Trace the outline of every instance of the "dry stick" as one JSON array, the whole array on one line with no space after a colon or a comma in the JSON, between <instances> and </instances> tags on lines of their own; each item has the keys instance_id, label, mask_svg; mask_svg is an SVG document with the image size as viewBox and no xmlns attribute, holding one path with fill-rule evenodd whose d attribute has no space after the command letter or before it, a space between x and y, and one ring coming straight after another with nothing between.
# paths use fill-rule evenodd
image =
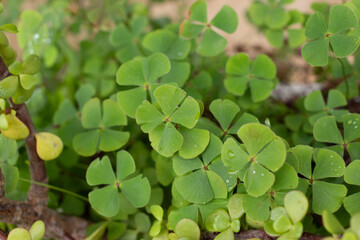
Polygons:
<instances>
[{"instance_id":1,"label":"dry stick","mask_svg":"<svg viewBox=\"0 0 360 240\"><path fill-rule=\"evenodd\" d=\"M35 184L31 184L30 189L28 193L28 197L26 202L11 201L4 198L4 178L0 171L0 222L10 223L29 228L35 221L40 220L44 221L46 228L46 237L64 240L76 240L84 239L86 236L86 229L89 224L89 222L83 219L70 216L62 216L53 210L47 208L48 188ZM44 162L38 155L36 149L36 141L35 137L36 131L28 110L25 104L16 104L9 98L9 102L11 106L16 112L17 117L29 128L29 136L25 139L25 143L28 155L30 175L32 180L38 182L46 184L48 183L48 179ZM11 75L6 65L0 56L0 81L5 78Z\"/></svg>"},{"instance_id":2,"label":"dry stick","mask_svg":"<svg viewBox=\"0 0 360 240\"><path fill-rule=\"evenodd\" d=\"M10 106L16 111L16 115L19 119L22 122L28 127L29 131L29 136L25 139L25 143L30 164L29 166L31 179L35 181L47 184L48 181L45 164L43 160L41 160L36 151L36 142L35 138L36 130L33 123L29 112L25 104L15 104L10 98L9 100ZM48 189L44 187L32 184L28 193L28 201L32 203L36 208L40 215L42 210L47 205L48 194L47 193ZM1 77L0 81L5 78L11 75L7 67L2 58L0 58L0 69Z\"/></svg>"}]
</instances>

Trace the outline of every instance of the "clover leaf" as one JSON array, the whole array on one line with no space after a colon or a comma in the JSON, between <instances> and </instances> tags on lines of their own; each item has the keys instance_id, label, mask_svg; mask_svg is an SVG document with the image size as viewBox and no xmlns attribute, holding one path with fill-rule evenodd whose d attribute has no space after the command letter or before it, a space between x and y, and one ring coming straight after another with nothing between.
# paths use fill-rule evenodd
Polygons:
<instances>
[{"instance_id":1,"label":"clover leaf","mask_svg":"<svg viewBox=\"0 0 360 240\"><path fill-rule=\"evenodd\" d=\"M97 56L87 58L84 64L83 71L87 82L89 82L96 90L96 95L103 97L107 97L114 92L116 85L114 79L117 69L117 64L114 60L112 61L107 60L106 62Z\"/></svg>"},{"instance_id":2,"label":"clover leaf","mask_svg":"<svg viewBox=\"0 0 360 240\"><path fill-rule=\"evenodd\" d=\"M251 99L255 102L259 102L264 100L269 97L272 91L276 85L276 67L272 60L267 56L262 54L258 55L255 60L250 60L248 55L244 53L240 53L235 55L228 60L226 66L226 76L224 84L227 91L235 95L239 96L243 96L246 90L249 88L251 93Z\"/></svg>"},{"instance_id":3,"label":"clover leaf","mask_svg":"<svg viewBox=\"0 0 360 240\"><path fill-rule=\"evenodd\" d=\"M170 60L171 68L170 72L163 76L161 80L162 83L176 83L180 88L184 85L190 74L190 63L186 60L187 56L190 52L191 44L189 40L183 39L178 36L174 33L168 30L157 30L147 34L144 38L142 44L144 48L148 50L152 53L162 53L166 55Z\"/></svg>"},{"instance_id":4,"label":"clover leaf","mask_svg":"<svg viewBox=\"0 0 360 240\"><path fill-rule=\"evenodd\" d=\"M220 232L216 239L224 239L222 240L230 239L234 239L234 234L240 231L241 224L240 219L244 213L242 206L242 194L236 193L229 198L228 203L228 212L224 209L218 209L211 213L207 218L205 222L205 226L208 231L213 232Z\"/></svg>"},{"instance_id":5,"label":"clover leaf","mask_svg":"<svg viewBox=\"0 0 360 240\"><path fill-rule=\"evenodd\" d=\"M136 87L126 90L120 91L117 95L119 104L124 111L129 117L134 118L136 113L137 108L143 101L147 99L147 95L149 94L153 100L153 93L156 88L159 84L156 80L166 74L170 71L170 61L165 55L160 53L156 53L146 58L140 57L136 58L121 65L117 72L116 77L117 83L121 86L134 86Z\"/></svg>"},{"instance_id":6,"label":"clover leaf","mask_svg":"<svg viewBox=\"0 0 360 240\"><path fill-rule=\"evenodd\" d=\"M236 13L229 5L224 5L212 20L208 23L207 12L207 2L204 0L199 0L194 2L190 8L188 17L182 24L180 28L180 35L185 38L195 38L203 32L202 37L200 42L197 46L196 50L200 55L208 57L217 55L222 52L226 48L227 40L216 32L213 28L214 27L223 31L227 33L233 33L237 29L238 23L238 18Z\"/></svg>"},{"instance_id":7,"label":"clover leaf","mask_svg":"<svg viewBox=\"0 0 360 240\"><path fill-rule=\"evenodd\" d=\"M360 178L358 172L359 174L360 166L360 160L354 160L346 167L344 175L344 181L349 184L353 185L360 186ZM347 211L352 215L360 211L360 207L357 203L360 199L360 192L359 194L358 192L348 196L344 199L344 206Z\"/></svg>"},{"instance_id":8,"label":"clover leaf","mask_svg":"<svg viewBox=\"0 0 360 240\"><path fill-rule=\"evenodd\" d=\"M200 229L196 222L192 221L194 220L183 218L185 219L183 219L177 223L175 228L174 233L169 234L169 238L171 239L178 240L176 239L196 240L200 240Z\"/></svg>"},{"instance_id":9,"label":"clover leaf","mask_svg":"<svg viewBox=\"0 0 360 240\"><path fill-rule=\"evenodd\" d=\"M282 28L287 24L290 19L289 14L284 10L283 5L284 5L294 1L285 1L281 0L279 1L273 1L268 4L261 1L256 1L251 4L249 10L249 14L250 18L256 25L261 26L266 26L272 29L278 29Z\"/></svg>"},{"instance_id":10,"label":"clover leaf","mask_svg":"<svg viewBox=\"0 0 360 240\"><path fill-rule=\"evenodd\" d=\"M197 101L193 98L189 96L186 97L186 92L181 89L171 85L162 85L155 90L153 94L156 102L153 104L146 100L139 106L136 112L136 121L144 133L149 133L149 137L152 147L163 156L167 157L171 157L175 152L179 151L180 156L187 159L196 157L205 150L210 138L209 132L205 130L193 128L200 117L200 107Z\"/></svg>"},{"instance_id":11,"label":"clover leaf","mask_svg":"<svg viewBox=\"0 0 360 240\"><path fill-rule=\"evenodd\" d=\"M343 109L337 109L347 105L347 101L343 93L335 89L329 91L327 99L327 104L325 104L321 91L319 90L314 91L307 95L304 102L304 106L306 110L311 112L314 114L308 118L311 125L314 125L317 120L322 117L328 115L334 115L337 121L340 122L342 121L342 117L350 111Z\"/></svg>"},{"instance_id":12,"label":"clover leaf","mask_svg":"<svg viewBox=\"0 0 360 240\"><path fill-rule=\"evenodd\" d=\"M141 54L139 47L140 38L141 34L147 25L148 21L146 17L142 16L132 17L128 27L123 23L119 24L113 31L110 36L110 43L115 47L120 49L116 52L116 56L119 61L124 62L128 61L132 59L137 56L140 56Z\"/></svg>"},{"instance_id":13,"label":"clover leaf","mask_svg":"<svg viewBox=\"0 0 360 240\"><path fill-rule=\"evenodd\" d=\"M286 156L286 148L284 142L278 137L266 126L256 123L250 123L242 126L237 133L244 145L240 146L234 139L230 138L226 140L222 149L221 156L225 166L229 167L229 172L238 172L240 180L244 181L246 189L249 195L256 197L262 196L264 194L271 188L275 181L275 175L272 173L279 170L284 164Z\"/></svg>"},{"instance_id":14,"label":"clover leaf","mask_svg":"<svg viewBox=\"0 0 360 240\"><path fill-rule=\"evenodd\" d=\"M220 157L222 145L221 140L211 133L210 142L207 148L200 156L193 159L184 159L177 155L173 156L173 167L175 172L178 177L174 179L174 184L177 190L185 200L194 203L199 203L204 204L209 202L214 199L227 197L227 192L233 189L236 184L236 176L233 174L229 174L227 169L221 161Z\"/></svg>"},{"instance_id":15,"label":"clover leaf","mask_svg":"<svg viewBox=\"0 0 360 240\"><path fill-rule=\"evenodd\" d=\"M343 176L345 168L345 162L336 152L326 149L319 149L317 153L313 151L313 147L299 145L288 150L293 153L299 167L298 172L306 178L308 182L312 187L312 209L317 214L321 214L324 209L330 212L335 212L340 208L347 193L347 188L343 185L329 182L323 180L329 178L338 178ZM312 161L313 155L315 160L315 167L312 171Z\"/></svg>"},{"instance_id":16,"label":"clover leaf","mask_svg":"<svg viewBox=\"0 0 360 240\"><path fill-rule=\"evenodd\" d=\"M340 58L346 57L355 52L360 43L357 36L346 35L347 32L358 25L358 19L352 10L348 7L344 5L335 5L331 7L330 11L328 24L325 23L323 15L319 12L317 12L310 16L305 26L305 35L310 41L303 46L302 51L302 55L306 62L313 66L323 66L328 64L329 48L334 52L335 57Z\"/></svg>"},{"instance_id":17,"label":"clover leaf","mask_svg":"<svg viewBox=\"0 0 360 240\"><path fill-rule=\"evenodd\" d=\"M343 116L342 123L343 121L344 137L342 135L333 116L325 116L319 119L315 124L313 130L314 137L316 141L327 143L331 143L336 145L328 148L338 151L341 156L342 156L345 149L349 154L351 159L355 160L360 158L360 154L358 150L360 145L356 140L360 138L360 114L348 114Z\"/></svg>"},{"instance_id":18,"label":"clover leaf","mask_svg":"<svg viewBox=\"0 0 360 240\"><path fill-rule=\"evenodd\" d=\"M91 163L86 174L87 183L91 186L106 185L105 187L96 189L89 193L89 200L92 207L100 214L106 217L113 217L120 211L119 202L118 187L132 205L137 208L144 207L149 202L150 198L151 187L147 178L143 178L141 174L129 179L127 177L135 172L135 162L131 155L125 151L119 151L116 156L116 172L114 173L110 160L107 156L103 157L100 161L99 157Z\"/></svg>"},{"instance_id":19,"label":"clover leaf","mask_svg":"<svg viewBox=\"0 0 360 240\"><path fill-rule=\"evenodd\" d=\"M77 134L73 140L73 146L75 151L82 156L92 156L99 150L107 152L116 150L123 146L129 140L130 133L114 129L113 128L117 126L123 126L127 124L127 119L120 107L118 103L110 99L106 99L102 104L102 109L98 98L91 98L84 106L82 110L81 121L82 125L87 131Z\"/></svg>"}]
</instances>

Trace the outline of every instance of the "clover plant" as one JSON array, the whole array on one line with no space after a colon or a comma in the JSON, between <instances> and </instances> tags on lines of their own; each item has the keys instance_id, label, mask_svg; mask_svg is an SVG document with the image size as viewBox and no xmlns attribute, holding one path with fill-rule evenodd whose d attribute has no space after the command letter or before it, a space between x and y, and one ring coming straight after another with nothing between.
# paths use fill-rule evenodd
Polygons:
<instances>
[{"instance_id":1,"label":"clover plant","mask_svg":"<svg viewBox=\"0 0 360 240\"><path fill-rule=\"evenodd\" d=\"M124 0L83 1L57 0L41 3L39 8L22 11L18 6L27 0L6 1L3 5L0 0L0 217L0 238L12 240L69 239L149 240L252 239L301 239L360 240L360 179L359 72L360 0L349 0L333 6L329 3L313 3L308 13L293 8L294 0L252 0L247 7L247 19L270 44L266 51L261 47L255 49L237 38L239 7L217 3L218 9L207 9L214 4L203 0L194 0L188 3L189 11L183 14L187 6L183 1L151 0L143 3ZM152 7L173 3L179 16L160 17ZM226 46L228 33L241 42L239 46ZM300 91L292 74L302 82L315 85ZM19 47L13 47L16 37Z\"/></svg>"}]
</instances>

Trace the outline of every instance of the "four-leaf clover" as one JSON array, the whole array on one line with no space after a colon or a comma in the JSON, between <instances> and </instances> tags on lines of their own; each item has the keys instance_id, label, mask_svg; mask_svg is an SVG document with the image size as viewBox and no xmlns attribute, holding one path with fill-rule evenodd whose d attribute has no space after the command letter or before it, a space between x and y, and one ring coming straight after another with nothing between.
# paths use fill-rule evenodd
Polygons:
<instances>
[{"instance_id":1,"label":"four-leaf clover","mask_svg":"<svg viewBox=\"0 0 360 240\"><path fill-rule=\"evenodd\" d=\"M152 104L146 100L137 108L136 115L136 121L144 133L149 133L149 137L152 147L163 156L168 157L172 156L175 152L179 151L180 156L187 159L196 157L197 156L204 151L209 142L210 136L209 132L207 130L195 129L194 128L200 116L200 108L199 104L194 98L187 96L185 91L172 85L162 85L155 90L153 94L156 101Z\"/></svg>"}]
</instances>

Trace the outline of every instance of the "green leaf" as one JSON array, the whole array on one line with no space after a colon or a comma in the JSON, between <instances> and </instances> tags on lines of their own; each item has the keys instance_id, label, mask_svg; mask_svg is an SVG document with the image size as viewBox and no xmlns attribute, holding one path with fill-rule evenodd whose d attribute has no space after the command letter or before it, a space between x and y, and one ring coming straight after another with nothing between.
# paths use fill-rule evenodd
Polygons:
<instances>
[{"instance_id":1,"label":"green leaf","mask_svg":"<svg viewBox=\"0 0 360 240\"><path fill-rule=\"evenodd\" d=\"M244 195L242 200L244 209L247 215L248 216L255 220L260 221L265 221L269 218L270 212L269 214L270 200L267 194L256 198L249 195Z\"/></svg>"},{"instance_id":2,"label":"green leaf","mask_svg":"<svg viewBox=\"0 0 360 240\"><path fill-rule=\"evenodd\" d=\"M206 174L208 178L209 182L214 193L214 198L219 199L219 198L226 199L227 197L227 188L225 183L221 177L216 173L212 171L206 171Z\"/></svg>"},{"instance_id":3,"label":"green leaf","mask_svg":"<svg viewBox=\"0 0 360 240\"><path fill-rule=\"evenodd\" d=\"M193 98L189 96L185 98L185 99L181 105L173 114L170 118L171 122L179 124L186 127L190 129L194 127L196 124L200 116L200 108L198 102Z\"/></svg>"},{"instance_id":4,"label":"green leaf","mask_svg":"<svg viewBox=\"0 0 360 240\"><path fill-rule=\"evenodd\" d=\"M256 163L252 163L250 167L246 172L244 181L248 194L254 197L258 197L261 196L267 192L271 187L274 183L275 179L274 175L266 169L260 165Z\"/></svg>"},{"instance_id":5,"label":"green leaf","mask_svg":"<svg viewBox=\"0 0 360 240\"><path fill-rule=\"evenodd\" d=\"M137 212L139 213L136 213L134 221L135 223L136 230L140 232L147 233L149 232L151 223L148 215L142 212Z\"/></svg>"},{"instance_id":6,"label":"green leaf","mask_svg":"<svg viewBox=\"0 0 360 240\"><path fill-rule=\"evenodd\" d=\"M265 35L267 39L270 43L272 45L277 48L281 48L283 47L284 39L284 35L282 30L274 30L268 29L265 31ZM290 41L290 37L289 35L289 39ZM290 34L290 31L289 32Z\"/></svg>"},{"instance_id":7,"label":"green leaf","mask_svg":"<svg viewBox=\"0 0 360 240\"><path fill-rule=\"evenodd\" d=\"M260 153L256 156L254 160L258 163L264 166L274 172L278 171L283 165L285 161L286 157L286 147L282 139L281 139L277 137L272 141L271 141L261 149Z\"/></svg>"},{"instance_id":8,"label":"green leaf","mask_svg":"<svg viewBox=\"0 0 360 240\"><path fill-rule=\"evenodd\" d=\"M125 145L128 141L130 137L130 133L129 132L125 132L104 128L100 133L100 139L99 150L107 152L114 151L120 148Z\"/></svg>"},{"instance_id":9,"label":"green leaf","mask_svg":"<svg viewBox=\"0 0 360 240\"><path fill-rule=\"evenodd\" d=\"M160 52L164 54L168 54L167 53L170 49L172 45L176 40L176 35L170 31L161 29L161 30L152 31L145 36L142 42L142 45L147 49L154 53L155 52Z\"/></svg>"},{"instance_id":10,"label":"green leaf","mask_svg":"<svg viewBox=\"0 0 360 240\"><path fill-rule=\"evenodd\" d=\"M170 117L170 115L174 112L177 107L184 99L186 95L185 91L179 88L172 85L163 85L159 87L154 91L154 96L156 100L159 104L162 110L162 111L166 117Z\"/></svg>"},{"instance_id":11,"label":"green leaf","mask_svg":"<svg viewBox=\"0 0 360 240\"><path fill-rule=\"evenodd\" d=\"M39 220L32 224L32 226L29 231L32 240L42 240L45 234L45 225L43 221Z\"/></svg>"},{"instance_id":12,"label":"green leaf","mask_svg":"<svg viewBox=\"0 0 360 240\"><path fill-rule=\"evenodd\" d=\"M336 33L348 30L357 26L357 19L355 15L351 9L344 5L335 5L331 7L329 17L329 27L328 31L332 33ZM341 22L337 20L341 19Z\"/></svg>"},{"instance_id":13,"label":"green leaf","mask_svg":"<svg viewBox=\"0 0 360 240\"><path fill-rule=\"evenodd\" d=\"M66 122L76 117L77 113L77 111L74 106L69 99L64 99L59 106L57 110L54 115L53 120L54 124L58 125L59 124Z\"/></svg>"},{"instance_id":14,"label":"green leaf","mask_svg":"<svg viewBox=\"0 0 360 240\"><path fill-rule=\"evenodd\" d=\"M101 160L98 158L92 162L91 163L88 168L86 174L86 178L87 182L90 186L94 186L104 184L114 184L116 179L113 170L110 160L107 156L106 156L101 159Z\"/></svg>"},{"instance_id":15,"label":"green leaf","mask_svg":"<svg viewBox=\"0 0 360 240\"><path fill-rule=\"evenodd\" d=\"M34 54L31 54L24 59L22 67L22 73L25 74L29 75L33 75L39 72L41 66L41 62L40 57Z\"/></svg>"},{"instance_id":16,"label":"green leaf","mask_svg":"<svg viewBox=\"0 0 360 240\"><path fill-rule=\"evenodd\" d=\"M205 27L205 25L191 22L185 19L180 28L180 35L185 38L194 38L198 36L202 31Z\"/></svg>"},{"instance_id":17,"label":"green leaf","mask_svg":"<svg viewBox=\"0 0 360 240\"><path fill-rule=\"evenodd\" d=\"M250 156L245 152L244 151L233 138L228 138L225 142L223 148L222 146L221 154L221 158L224 164L224 165L228 167L230 172L238 172L243 170L246 165L250 162Z\"/></svg>"},{"instance_id":18,"label":"green leaf","mask_svg":"<svg viewBox=\"0 0 360 240\"><path fill-rule=\"evenodd\" d=\"M287 213L292 221L293 224L297 223L302 221L302 220L305 216L308 210L309 205L308 200L304 193L300 191L291 191L285 195L284 202L284 206L286 210Z\"/></svg>"},{"instance_id":19,"label":"green leaf","mask_svg":"<svg viewBox=\"0 0 360 240\"><path fill-rule=\"evenodd\" d=\"M335 152L330 150L324 149L320 149L317 155L316 161L316 165L313 174L313 179L320 179L332 177L339 177L343 176L345 168L345 163L343 159Z\"/></svg>"},{"instance_id":20,"label":"green leaf","mask_svg":"<svg viewBox=\"0 0 360 240\"><path fill-rule=\"evenodd\" d=\"M246 77L226 77L224 82L226 90L231 93L235 95L242 96L245 92L247 88L247 85L250 80L250 78Z\"/></svg>"},{"instance_id":21,"label":"green leaf","mask_svg":"<svg viewBox=\"0 0 360 240\"><path fill-rule=\"evenodd\" d=\"M304 45L302 49L302 56L306 62L312 66L324 66L328 64L328 59L329 43L329 39L324 38L320 38L320 39L312 41L309 42Z\"/></svg>"},{"instance_id":22,"label":"green leaf","mask_svg":"<svg viewBox=\"0 0 360 240\"><path fill-rule=\"evenodd\" d=\"M211 112L218 121L220 124L223 130L225 131L229 129L230 125L235 117L240 111L240 109L238 105L232 101L226 99L224 100L220 99L216 99L210 104L209 108Z\"/></svg>"},{"instance_id":23,"label":"green leaf","mask_svg":"<svg viewBox=\"0 0 360 240\"><path fill-rule=\"evenodd\" d=\"M294 169L293 167L286 163L278 170L278 171L274 173L275 175L275 181L273 187L272 185L272 189L276 191L277 190L293 189L296 188L298 185L298 178L297 173Z\"/></svg>"},{"instance_id":24,"label":"green leaf","mask_svg":"<svg viewBox=\"0 0 360 240\"><path fill-rule=\"evenodd\" d=\"M0 26L0 30L3 31L9 32L12 33L18 33L18 29L17 29L16 25L12 24L4 24Z\"/></svg>"},{"instance_id":25,"label":"green leaf","mask_svg":"<svg viewBox=\"0 0 360 240\"><path fill-rule=\"evenodd\" d=\"M345 97L339 90L333 89L329 91L328 96L327 106L330 108L335 108L343 106L346 106L347 102L346 98Z\"/></svg>"},{"instance_id":26,"label":"green leaf","mask_svg":"<svg viewBox=\"0 0 360 240\"><path fill-rule=\"evenodd\" d=\"M193 3L190 8L189 13L190 14L189 19L193 21L198 21L204 23L208 22L207 21L207 5L206 1L200 0Z\"/></svg>"},{"instance_id":27,"label":"green leaf","mask_svg":"<svg viewBox=\"0 0 360 240\"><path fill-rule=\"evenodd\" d=\"M175 232L178 238L186 240L184 239L199 240L200 238L200 229L197 224L193 221L189 219L183 219L177 223L175 228Z\"/></svg>"},{"instance_id":28,"label":"green leaf","mask_svg":"<svg viewBox=\"0 0 360 240\"><path fill-rule=\"evenodd\" d=\"M222 232L229 228L230 228L231 224L228 212L226 210L222 209L218 209L213 212L208 217L205 222L205 226L208 231L213 232Z\"/></svg>"},{"instance_id":29,"label":"green leaf","mask_svg":"<svg viewBox=\"0 0 360 240\"><path fill-rule=\"evenodd\" d=\"M322 142L332 143L339 144L343 144L343 140L340 132L337 126L336 122L335 117L331 116L325 116L321 118L315 123L313 130L314 136L314 137L317 141Z\"/></svg>"},{"instance_id":30,"label":"green leaf","mask_svg":"<svg viewBox=\"0 0 360 240\"><path fill-rule=\"evenodd\" d=\"M244 125L239 129L238 134L239 137L243 142L249 154L249 155L254 156L267 144L272 140L274 139L275 135L269 128L263 125L256 123L250 123Z\"/></svg>"},{"instance_id":31,"label":"green leaf","mask_svg":"<svg viewBox=\"0 0 360 240\"><path fill-rule=\"evenodd\" d=\"M7 238L9 240L32 240L30 233L25 229L23 228L14 228L9 234Z\"/></svg>"},{"instance_id":32,"label":"green leaf","mask_svg":"<svg viewBox=\"0 0 360 240\"><path fill-rule=\"evenodd\" d=\"M229 59L226 64L226 72L227 74L240 75L246 75L250 73L250 61L249 56L245 53L240 53L235 55L230 58Z\"/></svg>"},{"instance_id":33,"label":"green leaf","mask_svg":"<svg viewBox=\"0 0 360 240\"><path fill-rule=\"evenodd\" d=\"M189 174L175 179L174 182L176 188L185 200L194 203L204 204L210 201L214 198L214 193L212 189L205 171L201 170L197 171Z\"/></svg>"},{"instance_id":34,"label":"green leaf","mask_svg":"<svg viewBox=\"0 0 360 240\"><path fill-rule=\"evenodd\" d=\"M360 160L356 160L354 161L353 161L347 166L345 170L344 179L346 183L360 186L360 177L359 173L360 169Z\"/></svg>"},{"instance_id":35,"label":"green leaf","mask_svg":"<svg viewBox=\"0 0 360 240\"><path fill-rule=\"evenodd\" d=\"M227 5L224 5L221 9L212 20L211 23L214 26L228 33L233 33L236 31L238 24L238 17L234 9Z\"/></svg>"},{"instance_id":36,"label":"green leaf","mask_svg":"<svg viewBox=\"0 0 360 240\"><path fill-rule=\"evenodd\" d=\"M262 2L252 2L249 9L249 15L251 19L255 24L259 26L264 25L266 24L268 13L269 15L270 8L269 6Z\"/></svg>"},{"instance_id":37,"label":"green leaf","mask_svg":"<svg viewBox=\"0 0 360 240\"><path fill-rule=\"evenodd\" d=\"M146 79L146 75L145 77L143 68L144 62L147 60L140 58L135 58L135 59L128 61L121 65L116 74L116 80L119 85L132 85L139 86L145 83Z\"/></svg>"},{"instance_id":38,"label":"green leaf","mask_svg":"<svg viewBox=\"0 0 360 240\"><path fill-rule=\"evenodd\" d=\"M244 213L242 202L243 195L239 193L235 193L229 198L227 206L228 206L228 208L229 214L232 220L236 219L240 219L240 218Z\"/></svg>"},{"instance_id":39,"label":"green leaf","mask_svg":"<svg viewBox=\"0 0 360 240\"><path fill-rule=\"evenodd\" d=\"M148 57L148 68L147 75L145 75L146 72L143 69L144 73L144 76L146 77L146 81L150 83L154 83L157 79L166 74L170 71L171 68L169 59L163 54L159 53L155 53Z\"/></svg>"},{"instance_id":40,"label":"green leaf","mask_svg":"<svg viewBox=\"0 0 360 240\"><path fill-rule=\"evenodd\" d=\"M336 211L341 207L343 199L345 198L347 192L347 188L343 185L330 183L323 181L314 181L312 186L313 190L313 205L312 203L313 211L317 214L321 214L323 210L326 210L330 212L334 212Z\"/></svg>"},{"instance_id":41,"label":"green leaf","mask_svg":"<svg viewBox=\"0 0 360 240\"><path fill-rule=\"evenodd\" d=\"M131 174L135 172L136 168L135 166L135 162L132 156L126 151L122 150L122 151L117 152L116 159L116 177L118 181L121 181Z\"/></svg>"},{"instance_id":42,"label":"green leaf","mask_svg":"<svg viewBox=\"0 0 360 240\"><path fill-rule=\"evenodd\" d=\"M345 142L348 143L349 143L359 138L360 138L360 119L359 114L348 114L343 116L344 135Z\"/></svg>"},{"instance_id":43,"label":"green leaf","mask_svg":"<svg viewBox=\"0 0 360 240\"><path fill-rule=\"evenodd\" d=\"M170 230L174 230L177 223L183 219L185 218L190 219L196 222L197 222L199 218L199 214L198 207L194 205L187 205L189 206L182 207L178 209L174 210L171 210L171 211L168 218L168 229Z\"/></svg>"},{"instance_id":44,"label":"green leaf","mask_svg":"<svg viewBox=\"0 0 360 240\"><path fill-rule=\"evenodd\" d=\"M206 130L200 129L192 129L180 128L180 132L183 138L183 143L180 150L179 151L179 155L183 158L188 159L193 158L199 155L205 150L209 143L210 139L210 132Z\"/></svg>"},{"instance_id":45,"label":"green leaf","mask_svg":"<svg viewBox=\"0 0 360 240\"><path fill-rule=\"evenodd\" d=\"M304 28L300 28L302 29L290 29L288 30L288 34L289 46L292 48L296 48L300 46L306 41L305 32Z\"/></svg>"},{"instance_id":46,"label":"green leaf","mask_svg":"<svg viewBox=\"0 0 360 240\"><path fill-rule=\"evenodd\" d=\"M153 148L157 151L162 155L166 157L171 157L176 151L180 150L180 149L184 142L183 137L173 125L169 122L167 124L158 126L158 127L153 130L149 133L149 138L151 142Z\"/></svg>"},{"instance_id":47,"label":"green leaf","mask_svg":"<svg viewBox=\"0 0 360 240\"><path fill-rule=\"evenodd\" d=\"M305 34L307 38L313 39L320 38L325 36L327 32L327 28L322 14L318 12L317 12L313 14L312 14L307 21L305 27Z\"/></svg>"},{"instance_id":48,"label":"green leaf","mask_svg":"<svg viewBox=\"0 0 360 240\"><path fill-rule=\"evenodd\" d=\"M254 61L252 67L252 73L257 77L267 79L273 79L276 75L276 67L273 61L267 56L263 54L259 54L255 60Z\"/></svg>"},{"instance_id":49,"label":"green leaf","mask_svg":"<svg viewBox=\"0 0 360 240\"><path fill-rule=\"evenodd\" d=\"M127 124L127 119L125 115L116 101L109 99L107 99L103 101L103 117L102 122L104 127L109 127L125 125Z\"/></svg>"},{"instance_id":50,"label":"green leaf","mask_svg":"<svg viewBox=\"0 0 360 240\"><path fill-rule=\"evenodd\" d=\"M152 214L155 218L156 219L159 221L162 221L164 213L164 212L161 206L157 205L154 205L150 207L151 212Z\"/></svg>"},{"instance_id":51,"label":"green leaf","mask_svg":"<svg viewBox=\"0 0 360 240\"><path fill-rule=\"evenodd\" d=\"M88 129L95 128L99 127L101 123L101 113L100 100L97 98L92 98L85 104L82 110L81 120L83 127Z\"/></svg>"},{"instance_id":52,"label":"green leaf","mask_svg":"<svg viewBox=\"0 0 360 240\"><path fill-rule=\"evenodd\" d=\"M12 192L15 188L18 182L19 178L19 171L17 167L8 165L6 164L1 164L1 171L4 176L5 183L4 188L5 192L8 193Z\"/></svg>"},{"instance_id":53,"label":"green leaf","mask_svg":"<svg viewBox=\"0 0 360 240\"><path fill-rule=\"evenodd\" d=\"M232 229L233 228L230 228L226 230L225 231L218 234L216 238L216 240L234 240L234 233Z\"/></svg>"},{"instance_id":54,"label":"green leaf","mask_svg":"<svg viewBox=\"0 0 360 240\"><path fill-rule=\"evenodd\" d=\"M80 155L85 156L91 156L95 154L97 150L98 142L99 142L100 134L99 130L93 130L86 132L80 133L75 136L73 140L73 147L76 152Z\"/></svg>"},{"instance_id":55,"label":"green leaf","mask_svg":"<svg viewBox=\"0 0 360 240\"><path fill-rule=\"evenodd\" d=\"M38 80L35 76L26 74L20 74L19 78L20 80L20 82L22 86L25 90L29 90L36 86L36 85L39 81Z\"/></svg>"},{"instance_id":56,"label":"green leaf","mask_svg":"<svg viewBox=\"0 0 360 240\"><path fill-rule=\"evenodd\" d=\"M10 76L0 81L0 98L5 98L3 99L11 98L16 92L18 90L19 80L17 76Z\"/></svg>"},{"instance_id":57,"label":"green leaf","mask_svg":"<svg viewBox=\"0 0 360 240\"><path fill-rule=\"evenodd\" d=\"M358 203L360 200L360 192L353 194L346 197L345 198L343 202L345 208L348 213L353 216L354 215L359 212L360 212L360 205Z\"/></svg>"},{"instance_id":58,"label":"green leaf","mask_svg":"<svg viewBox=\"0 0 360 240\"><path fill-rule=\"evenodd\" d=\"M177 176L182 176L194 170L195 170L199 169L203 167L203 163L202 162L199 158L189 159L184 159L177 155L175 155L172 160L173 162L173 169Z\"/></svg>"},{"instance_id":59,"label":"green leaf","mask_svg":"<svg viewBox=\"0 0 360 240\"><path fill-rule=\"evenodd\" d=\"M145 101L137 108L136 113L136 122L141 128L143 132L147 133L151 131L165 121L165 116L155 107L149 102Z\"/></svg>"},{"instance_id":60,"label":"green leaf","mask_svg":"<svg viewBox=\"0 0 360 240\"><path fill-rule=\"evenodd\" d=\"M129 117L134 118L135 118L137 109L143 102L145 99L146 101L146 96L147 92L145 87L138 87L132 89L118 92L117 97L118 102L123 110ZM130 98L133 101L129 101Z\"/></svg>"},{"instance_id":61,"label":"green leaf","mask_svg":"<svg viewBox=\"0 0 360 240\"><path fill-rule=\"evenodd\" d=\"M99 213L100 214L106 217L112 217L116 215L119 211L119 200L117 186L115 185L110 185L103 188L97 189L89 193L89 201L93 209Z\"/></svg>"},{"instance_id":62,"label":"green leaf","mask_svg":"<svg viewBox=\"0 0 360 240\"><path fill-rule=\"evenodd\" d=\"M345 229L344 228L338 220L331 212L324 210L322 213L323 223L326 230L330 233L338 235L344 233Z\"/></svg>"},{"instance_id":63,"label":"green leaf","mask_svg":"<svg viewBox=\"0 0 360 240\"><path fill-rule=\"evenodd\" d=\"M349 56L349 55L354 53L359 46L360 42L357 36L348 36L333 34L335 35L333 35L329 37L330 41L335 57L339 58L343 58Z\"/></svg>"},{"instance_id":64,"label":"green leaf","mask_svg":"<svg viewBox=\"0 0 360 240\"><path fill-rule=\"evenodd\" d=\"M198 46L196 50L200 55L207 57L215 56L221 53L225 48L227 44L227 40L223 37L210 28L207 28L204 33L201 41Z\"/></svg>"},{"instance_id":65,"label":"green leaf","mask_svg":"<svg viewBox=\"0 0 360 240\"><path fill-rule=\"evenodd\" d=\"M143 178L141 174L129 180L124 181L120 183L120 188L122 192L134 207L139 208L144 207L149 201L150 200L151 188L149 181L147 178Z\"/></svg>"},{"instance_id":66,"label":"green leaf","mask_svg":"<svg viewBox=\"0 0 360 240\"><path fill-rule=\"evenodd\" d=\"M272 8L274 9L270 9L270 11L268 15L267 14L266 24L272 29L279 29L284 27L290 19L290 17L289 15L284 9L280 8Z\"/></svg>"},{"instance_id":67,"label":"green leaf","mask_svg":"<svg viewBox=\"0 0 360 240\"><path fill-rule=\"evenodd\" d=\"M272 81L256 79L254 79L250 81L249 86L250 84L251 96L253 102L259 102L264 100L269 97L274 87L274 85Z\"/></svg>"},{"instance_id":68,"label":"green leaf","mask_svg":"<svg viewBox=\"0 0 360 240\"><path fill-rule=\"evenodd\" d=\"M320 90L316 90L307 95L304 102L304 106L306 110L316 112L324 110L326 106L325 107L325 102L323 98L322 94Z\"/></svg>"},{"instance_id":69,"label":"green leaf","mask_svg":"<svg viewBox=\"0 0 360 240\"><path fill-rule=\"evenodd\" d=\"M288 231L292 226L292 224L289 218L285 215L282 215L276 219L273 224L273 227L276 232L280 233L284 233Z\"/></svg>"}]
</instances>

